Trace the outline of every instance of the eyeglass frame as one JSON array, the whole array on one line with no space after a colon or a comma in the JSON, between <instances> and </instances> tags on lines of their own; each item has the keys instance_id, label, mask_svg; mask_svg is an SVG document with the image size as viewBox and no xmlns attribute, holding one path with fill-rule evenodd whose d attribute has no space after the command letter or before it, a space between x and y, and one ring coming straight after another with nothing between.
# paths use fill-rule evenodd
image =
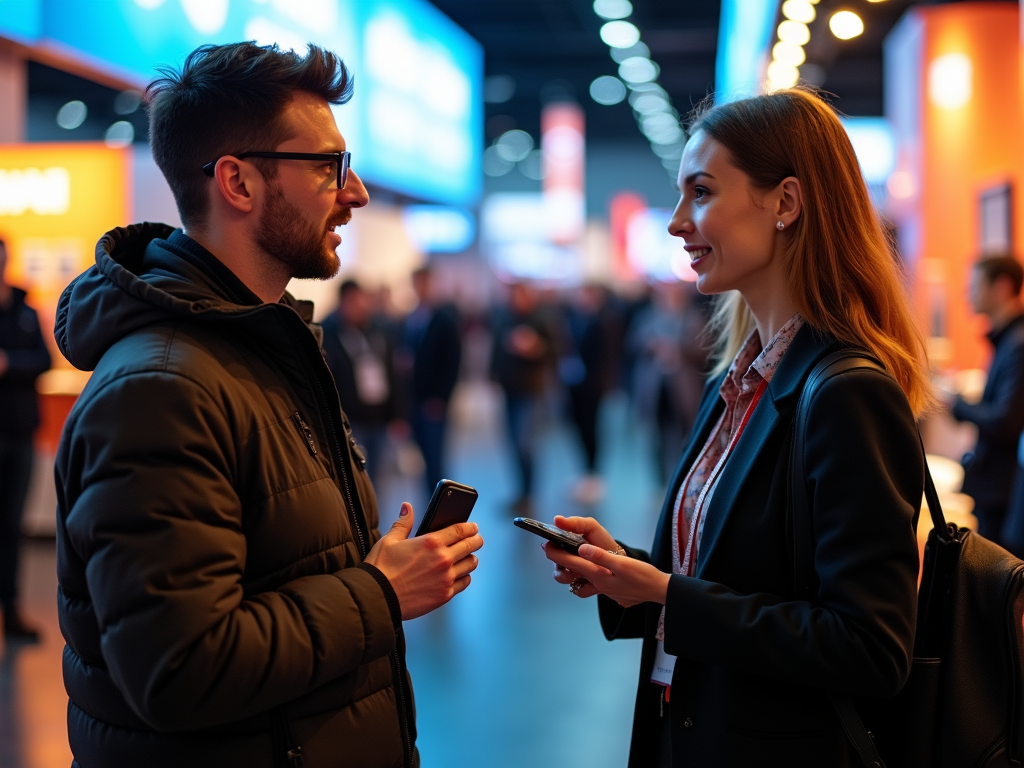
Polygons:
<instances>
[{"instance_id":1,"label":"eyeglass frame","mask_svg":"<svg viewBox=\"0 0 1024 768\"><path fill-rule=\"evenodd\" d=\"M230 156L240 160L251 157L274 159L335 161L337 169L337 190L345 189L351 162L351 152L347 151L324 153L281 152L269 151L250 151L232 155L224 155L220 157ZM202 170L205 175L213 177L215 166L221 157L202 165Z\"/></svg>"}]
</instances>

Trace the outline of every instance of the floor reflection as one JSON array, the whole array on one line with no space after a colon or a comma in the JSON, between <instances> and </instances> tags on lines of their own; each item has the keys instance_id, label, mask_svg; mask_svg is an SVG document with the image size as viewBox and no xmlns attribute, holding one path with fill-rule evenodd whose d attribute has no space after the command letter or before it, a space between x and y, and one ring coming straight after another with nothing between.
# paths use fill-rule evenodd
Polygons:
<instances>
[{"instance_id":1,"label":"floor reflection","mask_svg":"<svg viewBox=\"0 0 1024 768\"><path fill-rule=\"evenodd\" d=\"M64 644L57 621L56 600L55 551L53 541L32 541L25 542L22 552L22 595L23 611L30 620L41 627L42 637L40 644L5 644L0 659L0 768L67 768L72 761L66 733L66 696L61 675L61 657Z\"/></svg>"}]
</instances>

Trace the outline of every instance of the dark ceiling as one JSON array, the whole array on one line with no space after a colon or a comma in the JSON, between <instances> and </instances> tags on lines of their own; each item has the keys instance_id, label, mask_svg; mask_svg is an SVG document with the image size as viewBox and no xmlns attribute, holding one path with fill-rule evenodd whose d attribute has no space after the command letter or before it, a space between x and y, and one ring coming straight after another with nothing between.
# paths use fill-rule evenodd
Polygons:
<instances>
[{"instance_id":1,"label":"dark ceiling","mask_svg":"<svg viewBox=\"0 0 1024 768\"><path fill-rule=\"evenodd\" d=\"M434 4L480 42L485 51L485 75L511 77L515 84L514 94L507 102L486 104L488 140L515 126L538 136L541 106L545 100L575 98L586 108L588 137L592 140L645 144L627 102L604 107L589 98L589 84L600 75L615 75L617 66L598 34L604 20L595 14L592 0L433 0ZM882 40L911 4L911 0L820 0L807 49L809 67L802 72L834 96L833 103L848 116L883 114ZM661 67L660 83L681 115L713 89L720 8L720 0L633 0L633 13L628 19L637 25L654 61ZM114 117L112 102L118 91L33 62L29 69L29 140L67 138L67 133L53 125L53 114L69 99L84 99L89 103L90 119L74 133L78 139L102 138L104 129ZM829 15L840 8L854 8L865 19L865 33L850 41L838 41L826 28ZM146 138L145 115L141 111L119 118L135 123L137 141Z\"/></svg>"},{"instance_id":2,"label":"dark ceiling","mask_svg":"<svg viewBox=\"0 0 1024 768\"><path fill-rule=\"evenodd\" d=\"M627 102L604 107L588 96L589 82L601 75L615 75L617 66L598 34L604 20L594 13L592 0L433 0L434 4L477 39L484 47L486 76L505 75L516 81L514 96L506 102L486 105L488 139L514 126L538 136L540 107L547 96L573 94L586 109L588 139L644 142ZM883 114L882 40L912 4L911 0L820 0L807 49L810 67L803 70L805 77L834 95L832 103L849 116L873 116ZM720 9L720 0L632 0L634 10L628 20L636 24L661 71L658 81L682 115L713 89ZM840 41L828 30L828 18L839 9L854 9L865 21L865 33L851 40Z\"/></svg>"}]
</instances>

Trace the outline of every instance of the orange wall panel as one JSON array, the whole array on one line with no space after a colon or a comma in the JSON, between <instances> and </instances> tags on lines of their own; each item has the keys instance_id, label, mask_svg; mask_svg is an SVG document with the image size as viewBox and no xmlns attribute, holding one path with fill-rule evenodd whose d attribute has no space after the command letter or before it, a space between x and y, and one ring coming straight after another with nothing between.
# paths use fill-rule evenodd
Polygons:
<instances>
[{"instance_id":1,"label":"orange wall panel","mask_svg":"<svg viewBox=\"0 0 1024 768\"><path fill-rule=\"evenodd\" d=\"M979 193L1008 181L1012 183L1014 204L1013 245L1019 254L1024 246L1021 223L1024 219L1024 121L1022 117L1019 10L1016 3L960 3L913 10L923 23L919 168L920 259L916 265L915 286L922 306L944 299L950 366L957 368L986 367L990 350L981 338L986 324L973 314L967 302L966 287L971 264L979 257ZM941 77L943 57L955 53L969 61L969 86L965 92L955 70Z\"/></svg>"},{"instance_id":2,"label":"orange wall panel","mask_svg":"<svg viewBox=\"0 0 1024 768\"><path fill-rule=\"evenodd\" d=\"M52 344L52 328L55 310L60 294L70 281L94 263L94 248L99 237L109 229L130 223L132 194L131 179L131 149L114 149L99 143L76 142L0 145L0 237L7 241L9 258L7 281L29 290L29 304L38 311L46 339ZM54 366L69 365L54 348Z\"/></svg>"}]
</instances>

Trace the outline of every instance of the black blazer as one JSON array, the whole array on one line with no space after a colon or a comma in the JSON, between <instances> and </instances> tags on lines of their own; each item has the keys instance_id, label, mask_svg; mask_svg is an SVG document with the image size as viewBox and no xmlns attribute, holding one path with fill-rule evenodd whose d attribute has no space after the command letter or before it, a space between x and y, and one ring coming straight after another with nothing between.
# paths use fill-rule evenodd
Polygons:
<instances>
[{"instance_id":1,"label":"black blazer","mask_svg":"<svg viewBox=\"0 0 1024 768\"><path fill-rule=\"evenodd\" d=\"M903 392L893 380L877 371L854 371L832 379L818 391L809 413L806 441L806 489L809 494L815 541L814 566L821 586L813 603L795 598L787 492L792 416L803 385L814 364L841 345L805 325L794 339L726 465L707 511L695 577L671 576L666 609L666 651L677 656L670 709L674 766L841 766L857 764L826 692L828 688L870 698L894 696L909 675L916 616L918 557L915 528L923 491L924 459L914 418ZM624 610L605 597L599 598L601 624L608 638L644 637L629 764L633 768L658 765L660 687L649 682L657 642L654 638L662 606L647 604ZM651 554L629 550L669 573L672 569L671 518L678 489L725 406L718 392L724 374L707 383L691 437L667 494Z\"/></svg>"}]
</instances>

